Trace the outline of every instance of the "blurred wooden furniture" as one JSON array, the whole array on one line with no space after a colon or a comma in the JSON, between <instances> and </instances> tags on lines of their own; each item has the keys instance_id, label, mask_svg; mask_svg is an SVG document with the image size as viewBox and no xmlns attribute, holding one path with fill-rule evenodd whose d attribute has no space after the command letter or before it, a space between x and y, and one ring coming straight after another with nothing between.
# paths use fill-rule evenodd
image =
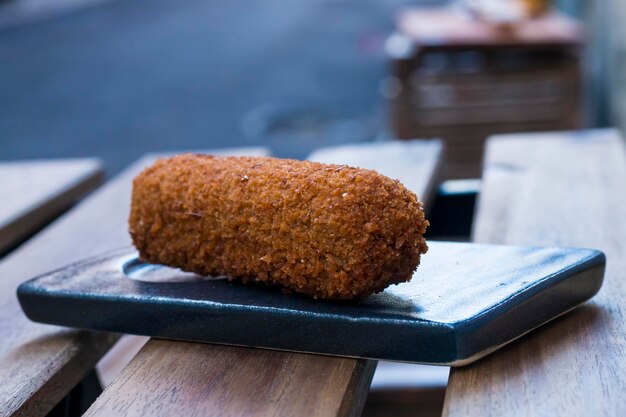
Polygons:
<instances>
[{"instance_id":1,"label":"blurred wooden furniture","mask_svg":"<svg viewBox=\"0 0 626 417\"><path fill-rule=\"evenodd\" d=\"M626 405L626 322L623 318L626 301L626 155L623 139L613 130L594 130L574 133L552 133L505 135L493 137L488 142L482 188L473 237L476 242L544 246L556 245L598 248L606 253L607 269L603 288L592 301L472 365L452 370L446 395L444 416L623 416Z\"/></svg>"},{"instance_id":2,"label":"blurred wooden furniture","mask_svg":"<svg viewBox=\"0 0 626 417\"><path fill-rule=\"evenodd\" d=\"M134 415L204 415L209 413L223 415L304 416L360 416L376 365L375 361L255 349L157 340L151 339L139 353L103 393L87 412L87 416ZM379 170L396 176L426 200L438 165L440 146L436 141L372 144L360 147L354 146L321 151L313 155L313 159L326 162L340 162ZM406 166L412 169L398 170L396 166Z\"/></svg>"},{"instance_id":3,"label":"blurred wooden furniture","mask_svg":"<svg viewBox=\"0 0 626 417\"><path fill-rule=\"evenodd\" d=\"M67 160L50 160L7 162L0 162L0 231L0 255L18 244L38 229L70 207L88 192L97 187L102 180L103 174L100 162L95 159L69 159Z\"/></svg>"},{"instance_id":4,"label":"blurred wooden furniture","mask_svg":"<svg viewBox=\"0 0 626 417\"><path fill-rule=\"evenodd\" d=\"M581 29L576 22L555 12L539 18L505 25L497 25L470 19L452 8L420 8L407 10L400 14L396 23L397 32L387 42L387 52L392 61L392 80L389 84L388 93L391 97L391 124L394 135L402 139L435 137L444 139L442 179L479 177L484 141L490 134L506 132L575 129L581 126L581 84L580 51L583 44Z\"/></svg>"}]
</instances>

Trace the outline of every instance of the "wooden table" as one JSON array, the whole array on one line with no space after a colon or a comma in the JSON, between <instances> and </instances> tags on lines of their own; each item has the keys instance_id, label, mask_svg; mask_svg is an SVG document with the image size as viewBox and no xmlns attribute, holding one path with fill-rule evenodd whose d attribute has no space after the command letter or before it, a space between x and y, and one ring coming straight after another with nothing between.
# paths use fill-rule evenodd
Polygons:
<instances>
[{"instance_id":1,"label":"wooden table","mask_svg":"<svg viewBox=\"0 0 626 417\"><path fill-rule=\"evenodd\" d=\"M488 142L482 192L480 197L473 239L480 242L545 246L554 245L599 248L607 254L607 270L603 288L592 301L472 365L452 370L446 395L444 416L622 416L626 411L626 257L626 159L623 139L614 130L578 133L510 135L494 137Z\"/></svg>"},{"instance_id":2,"label":"wooden table","mask_svg":"<svg viewBox=\"0 0 626 417\"><path fill-rule=\"evenodd\" d=\"M446 396L445 416L518 416L586 415L619 416L626 408L626 330L623 308L626 298L625 271L626 200L626 158L623 142L614 131L590 131L577 133L522 135L495 138L489 141L482 193L477 213L474 239L481 242L595 247L604 250L609 258L605 286L594 300L470 366L453 369ZM151 339L89 409L88 416L175 415L315 415L320 416L359 415L376 365L373 361ZM5 284L0 294L0 410L0 415L45 415L94 365L119 337L112 334L69 330L26 321L14 297L15 287L25 279L67 263L129 243L126 227L131 178L154 159L153 155L139 161L62 218L0 262L0 276ZM311 158L374 168L398 178L428 199L441 148L434 141L353 146L319 151Z\"/></svg>"}]
</instances>

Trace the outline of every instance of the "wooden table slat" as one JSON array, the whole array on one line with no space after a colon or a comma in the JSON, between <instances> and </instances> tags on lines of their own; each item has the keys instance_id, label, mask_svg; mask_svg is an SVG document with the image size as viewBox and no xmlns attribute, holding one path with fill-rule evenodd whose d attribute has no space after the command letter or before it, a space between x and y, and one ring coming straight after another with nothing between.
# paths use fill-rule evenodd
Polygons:
<instances>
[{"instance_id":1,"label":"wooden table slat","mask_svg":"<svg viewBox=\"0 0 626 417\"><path fill-rule=\"evenodd\" d=\"M17 244L75 203L78 199L99 185L104 177L100 160L89 158L83 159L49 160L37 160L0 162L0 239L0 254L4 253Z\"/></svg>"},{"instance_id":2,"label":"wooden table slat","mask_svg":"<svg viewBox=\"0 0 626 417\"><path fill-rule=\"evenodd\" d=\"M85 414L89 416L108 416L112 415L135 416L203 415L238 416L250 415L263 416L360 416L376 364L374 361L257 349L157 340L151 339ZM346 148L327 150L312 155L313 159L325 162L335 162L392 172L422 197L427 196L436 171L441 147L437 142L410 142L399 147L394 143L375 144L344 152ZM342 153L339 158L334 151Z\"/></svg>"},{"instance_id":3,"label":"wooden table slat","mask_svg":"<svg viewBox=\"0 0 626 417\"><path fill-rule=\"evenodd\" d=\"M33 416L45 415L73 388L120 336L114 334L72 330L30 322L21 311L15 292L18 285L25 280L84 258L130 244L127 228L127 219L130 200L131 180L147 164L153 160L153 155L138 162L76 206L63 216L9 255L0 262L0 275L2 282L0 293L0 379L0 416L28 415ZM252 153L258 153L259 149L252 149Z\"/></svg>"},{"instance_id":4,"label":"wooden table slat","mask_svg":"<svg viewBox=\"0 0 626 417\"><path fill-rule=\"evenodd\" d=\"M607 269L603 288L592 301L472 365L452 370L444 407L444 416L623 416L626 409L626 310L626 157L623 140L612 129L581 132L499 136L489 141L482 189L477 214L474 240L481 242L542 246L556 245L597 248L605 252L607 257Z\"/></svg>"}]
</instances>

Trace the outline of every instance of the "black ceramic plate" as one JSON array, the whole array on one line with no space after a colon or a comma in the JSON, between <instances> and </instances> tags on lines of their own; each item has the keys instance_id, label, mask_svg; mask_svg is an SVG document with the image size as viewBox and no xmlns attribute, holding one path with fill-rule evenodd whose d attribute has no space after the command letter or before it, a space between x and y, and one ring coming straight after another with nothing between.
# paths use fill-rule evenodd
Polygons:
<instances>
[{"instance_id":1,"label":"black ceramic plate","mask_svg":"<svg viewBox=\"0 0 626 417\"><path fill-rule=\"evenodd\" d=\"M206 279L168 268L141 263L130 248L76 264L24 283L18 289L19 300L26 315L34 321L73 327L146 335L156 337L355 357L458 366L470 363L584 302L600 290L606 259L601 252L586 249L532 248L436 242L429 242L430 248L411 282L398 285L358 302L332 302L309 299L295 294L285 294L278 288L232 283L224 279Z\"/></svg>"}]
</instances>

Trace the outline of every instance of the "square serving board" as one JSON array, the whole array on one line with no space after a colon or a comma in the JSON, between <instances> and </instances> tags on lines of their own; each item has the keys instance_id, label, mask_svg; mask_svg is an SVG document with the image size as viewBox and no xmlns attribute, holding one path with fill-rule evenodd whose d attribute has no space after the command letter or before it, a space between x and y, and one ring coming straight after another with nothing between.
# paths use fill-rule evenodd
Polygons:
<instances>
[{"instance_id":1,"label":"square serving board","mask_svg":"<svg viewBox=\"0 0 626 417\"><path fill-rule=\"evenodd\" d=\"M356 302L314 300L294 293L285 293L279 288L230 282L223 278L200 277L167 267L147 264L139 260L134 249L126 248L77 263L28 281L18 288L18 297L25 314L33 321L71 327L135 334L163 338L393 361L459 366L475 361L539 326L565 313L591 298L601 287L605 266L605 257L601 252L589 249L520 247L440 242L429 242L429 249L410 282L392 286L380 293Z\"/></svg>"}]
</instances>

